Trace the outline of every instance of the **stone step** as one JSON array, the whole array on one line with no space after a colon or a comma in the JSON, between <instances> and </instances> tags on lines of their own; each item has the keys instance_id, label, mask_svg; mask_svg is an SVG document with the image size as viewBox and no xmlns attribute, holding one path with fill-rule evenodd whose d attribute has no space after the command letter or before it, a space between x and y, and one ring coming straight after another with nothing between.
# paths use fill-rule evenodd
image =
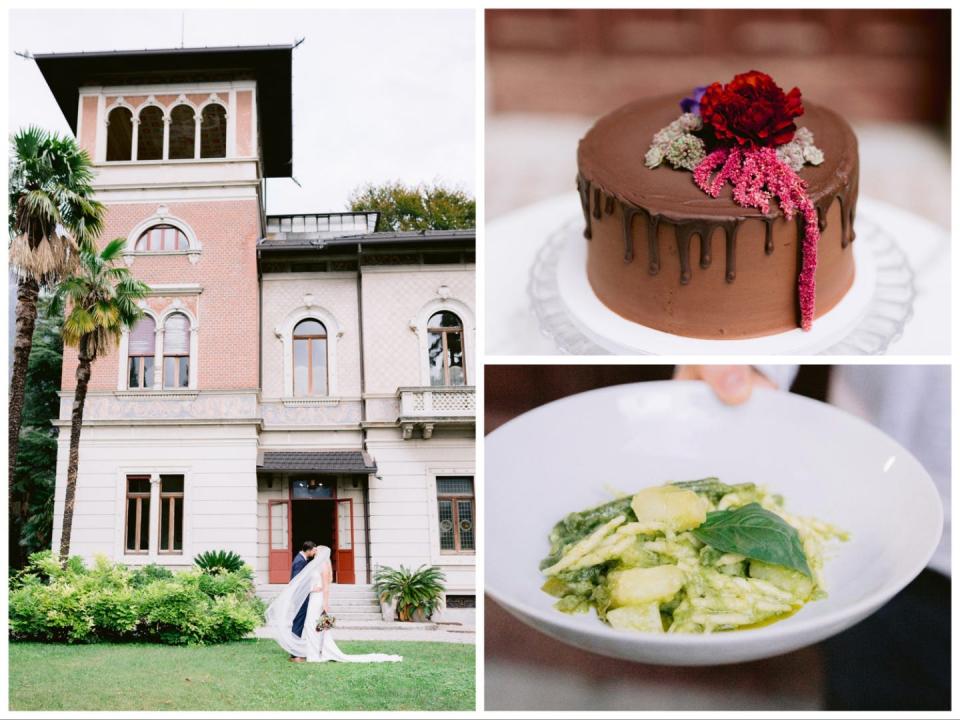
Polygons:
<instances>
[{"instance_id":1,"label":"stone step","mask_svg":"<svg viewBox=\"0 0 960 720\"><path fill-rule=\"evenodd\" d=\"M372 607L379 608L379 603L375 597L366 598L356 597L350 597L346 598L337 596L332 596L330 604L333 607Z\"/></svg>"},{"instance_id":2,"label":"stone step","mask_svg":"<svg viewBox=\"0 0 960 720\"><path fill-rule=\"evenodd\" d=\"M336 627L340 629L361 630L383 630L414 631L418 630L425 631L437 631L439 626L435 623L391 622L381 620L377 621L369 620L346 620L342 621L338 618Z\"/></svg>"},{"instance_id":3,"label":"stone step","mask_svg":"<svg viewBox=\"0 0 960 720\"><path fill-rule=\"evenodd\" d=\"M331 607L330 614L336 618L338 623L343 622L366 621L371 621L382 620L382 616L380 612L348 612L338 611Z\"/></svg>"},{"instance_id":4,"label":"stone step","mask_svg":"<svg viewBox=\"0 0 960 720\"><path fill-rule=\"evenodd\" d=\"M334 584L331 590L334 599L348 601L360 600L378 604L377 594L371 585L352 585ZM257 586L256 592L259 597L268 602L274 598L284 589L285 585L281 584L266 584Z\"/></svg>"}]
</instances>

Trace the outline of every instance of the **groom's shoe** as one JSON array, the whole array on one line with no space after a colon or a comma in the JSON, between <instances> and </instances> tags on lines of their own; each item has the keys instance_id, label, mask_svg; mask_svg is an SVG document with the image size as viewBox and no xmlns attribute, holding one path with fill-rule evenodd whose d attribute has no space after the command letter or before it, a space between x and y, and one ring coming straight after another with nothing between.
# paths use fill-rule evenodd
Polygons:
<instances>
[{"instance_id":1,"label":"groom's shoe","mask_svg":"<svg viewBox=\"0 0 960 720\"><path fill-rule=\"evenodd\" d=\"M291 656L290 655L289 660L290 662L294 662L301 663L306 661L306 658L303 657Z\"/></svg>"}]
</instances>

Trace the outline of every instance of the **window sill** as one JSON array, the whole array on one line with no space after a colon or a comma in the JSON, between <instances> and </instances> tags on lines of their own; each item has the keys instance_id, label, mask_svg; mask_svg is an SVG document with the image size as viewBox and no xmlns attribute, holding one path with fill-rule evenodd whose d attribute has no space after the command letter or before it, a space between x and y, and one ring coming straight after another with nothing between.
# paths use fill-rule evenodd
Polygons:
<instances>
[{"instance_id":1,"label":"window sill","mask_svg":"<svg viewBox=\"0 0 960 720\"><path fill-rule=\"evenodd\" d=\"M164 400L193 400L198 396L199 392L194 389L183 389L179 390L169 389L131 389L115 391L114 396L123 399Z\"/></svg>"},{"instance_id":2,"label":"window sill","mask_svg":"<svg viewBox=\"0 0 960 720\"><path fill-rule=\"evenodd\" d=\"M340 398L324 397L308 397L304 398L282 398L281 401L285 407L306 407L329 406L335 406L340 404Z\"/></svg>"},{"instance_id":3,"label":"window sill","mask_svg":"<svg viewBox=\"0 0 960 720\"><path fill-rule=\"evenodd\" d=\"M136 251L123 251L122 256L126 266L131 267L137 257L153 257L186 256L188 260L191 264L195 264L200 260L201 250L198 248L184 250Z\"/></svg>"},{"instance_id":4,"label":"window sill","mask_svg":"<svg viewBox=\"0 0 960 720\"><path fill-rule=\"evenodd\" d=\"M187 250L162 250L152 251L148 250L128 251L121 253L125 256L136 256L173 255L179 255L200 254L200 249L189 249Z\"/></svg>"},{"instance_id":5,"label":"window sill","mask_svg":"<svg viewBox=\"0 0 960 720\"><path fill-rule=\"evenodd\" d=\"M104 160L94 163L95 166L137 166L171 164L188 164L192 163L205 164L231 162L248 162L257 160L256 156L229 156L205 158L166 158L146 160Z\"/></svg>"}]
</instances>

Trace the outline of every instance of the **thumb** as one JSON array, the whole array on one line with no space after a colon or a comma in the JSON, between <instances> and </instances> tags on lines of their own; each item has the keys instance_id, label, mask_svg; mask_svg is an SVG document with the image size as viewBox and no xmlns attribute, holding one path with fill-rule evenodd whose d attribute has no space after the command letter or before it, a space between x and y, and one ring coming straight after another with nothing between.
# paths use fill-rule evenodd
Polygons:
<instances>
[{"instance_id":1,"label":"thumb","mask_svg":"<svg viewBox=\"0 0 960 720\"><path fill-rule=\"evenodd\" d=\"M701 367L701 374L704 381L708 383L722 402L731 405L738 405L748 400L752 392L753 386L753 372L751 367L747 365L724 365L714 366L706 365Z\"/></svg>"}]
</instances>

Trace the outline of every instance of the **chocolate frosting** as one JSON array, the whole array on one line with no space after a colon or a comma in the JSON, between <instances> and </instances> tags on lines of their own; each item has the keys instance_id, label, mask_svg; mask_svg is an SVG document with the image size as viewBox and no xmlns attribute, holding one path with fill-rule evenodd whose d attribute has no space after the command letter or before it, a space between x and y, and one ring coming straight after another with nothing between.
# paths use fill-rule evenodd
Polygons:
<instances>
[{"instance_id":1,"label":"chocolate frosting","mask_svg":"<svg viewBox=\"0 0 960 720\"><path fill-rule=\"evenodd\" d=\"M709 196L694 184L691 172L675 170L666 163L652 170L644 165L644 156L655 133L680 115L678 100L684 94L680 92L669 96L633 102L601 118L579 143L577 182L584 213L586 238L592 238L594 225L607 215L620 216L623 262L632 263L639 254L650 276L660 273L665 226L672 226L679 267L678 279L681 286L691 283L694 261L704 270L715 262L713 243L715 234L722 243L723 276L726 283L733 283L737 276L738 232L747 219L764 223L763 253L769 256L775 251L774 222L784 223L777 203L772 200L769 214L735 204L729 184L716 199ZM824 152L824 162L817 166L805 165L798 173L808 184L808 194L816 207L821 231L826 230L828 211L837 199L839 219L838 237L842 249L854 240L853 221L856 200L858 163L856 138L848 124L832 111L805 101L805 113L796 121L813 132L815 144ZM700 257L691 259L692 238L700 239ZM802 236L802 218L795 221L798 235ZM609 305L611 293L597 293ZM728 328L721 334L738 334ZM590 277L596 290L598 278ZM612 308L630 317L622 308Z\"/></svg>"}]
</instances>

